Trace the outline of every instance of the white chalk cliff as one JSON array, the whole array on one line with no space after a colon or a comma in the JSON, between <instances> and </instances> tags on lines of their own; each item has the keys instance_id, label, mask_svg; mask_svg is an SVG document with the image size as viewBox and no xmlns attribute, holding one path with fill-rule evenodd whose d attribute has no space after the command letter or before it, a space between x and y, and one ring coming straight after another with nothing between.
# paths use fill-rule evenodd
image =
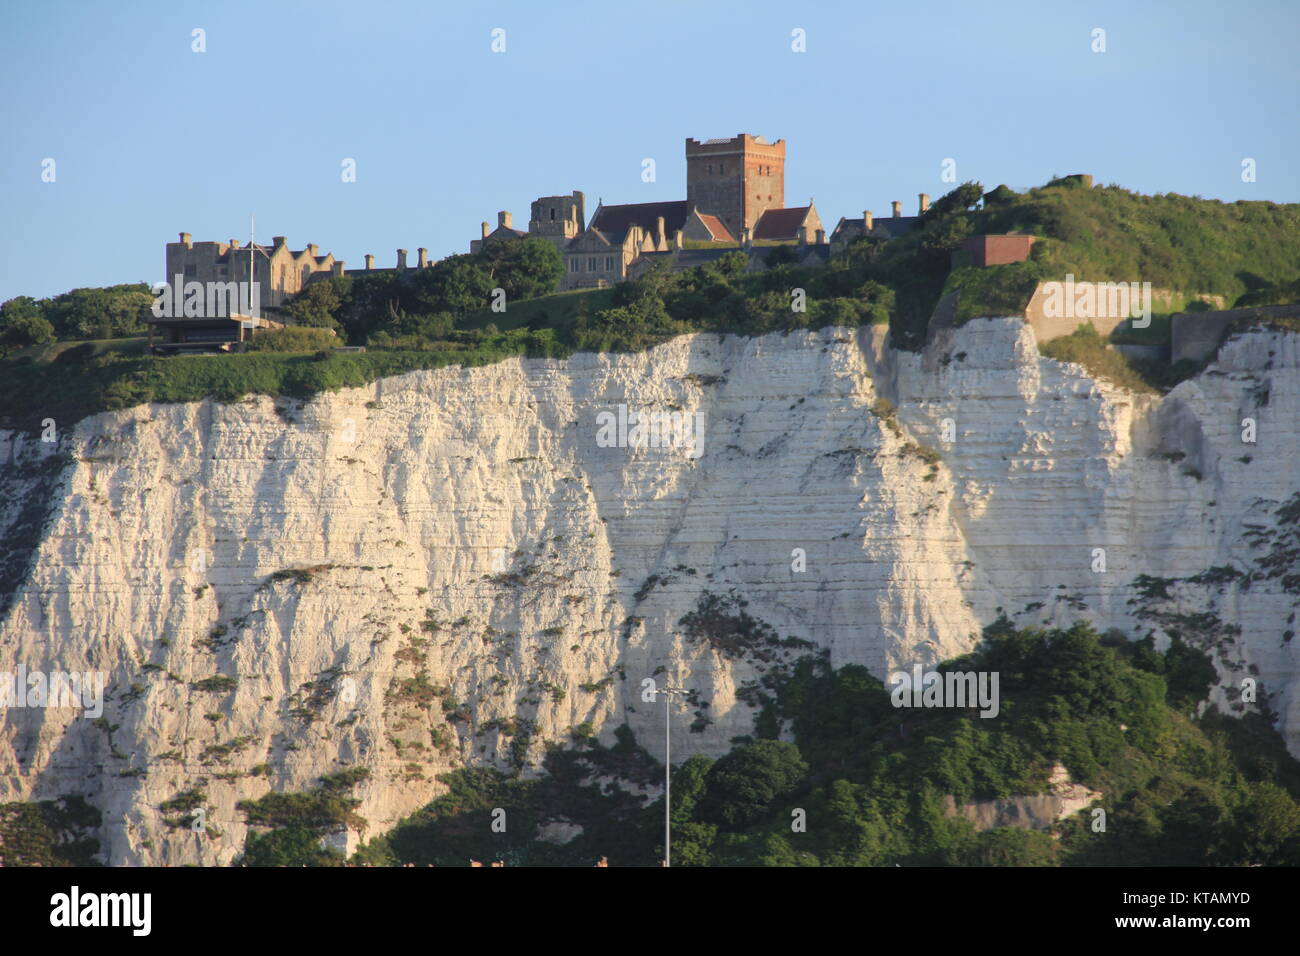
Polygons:
<instances>
[{"instance_id":1,"label":"white chalk cliff","mask_svg":"<svg viewBox=\"0 0 1300 956\"><path fill-rule=\"evenodd\" d=\"M1294 753L1300 753L1294 579L1286 580L1297 531L1276 513L1300 488L1300 335L1257 330L1227 342L1215 366L1162 398L1125 392L1039 354L1031 329L1017 319L982 319L940 334L922 354L888 350L879 327L743 338L687 335L642 354L505 361L488 367L416 372L303 401L254 397L232 404L147 405L82 420L56 443L0 432L0 534L42 500L49 509L0 624L0 671L104 671L108 697L101 722L68 708L11 708L0 716L0 802L84 793L106 816L100 837L108 864L227 864L242 850L246 830L237 800L310 788L321 774L364 765L372 776L355 790L372 836L442 792L433 775L457 766L538 759L543 745L586 723L606 742L625 721L651 753L662 754L663 707L641 702L642 680L653 676L698 692L675 718L674 758L726 752L731 737L752 732L754 709L735 696L757 673L753 660L725 656L678 625L706 590L748 600L747 613L879 675L964 654L1001 610L1018 624L1091 622L1136 636L1170 627L1214 653L1223 683L1214 698L1229 710L1250 676ZM704 413L703 450L599 447L597 415L617 408ZM168 825L158 805L197 785L206 795L206 832ZM1258 581L1171 582L1163 599L1132 587L1138 575L1183 580L1215 567L1262 573ZM34 464L53 454L68 462L40 478ZM897 404L894 419L871 411L881 396ZM1254 419L1258 440L1242 442L1243 419Z\"/></svg>"}]
</instances>

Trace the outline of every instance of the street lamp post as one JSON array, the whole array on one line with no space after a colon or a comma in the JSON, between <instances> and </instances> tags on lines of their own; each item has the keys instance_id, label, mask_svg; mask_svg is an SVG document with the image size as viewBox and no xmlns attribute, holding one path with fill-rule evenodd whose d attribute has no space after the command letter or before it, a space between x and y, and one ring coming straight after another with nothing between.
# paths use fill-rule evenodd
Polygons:
<instances>
[{"instance_id":1,"label":"street lamp post","mask_svg":"<svg viewBox=\"0 0 1300 956\"><path fill-rule=\"evenodd\" d=\"M671 866L671 754L670 717L671 697L685 692L679 688L664 687L659 690L664 695L665 703L665 820L664 824L665 834L664 860L663 864L666 868Z\"/></svg>"}]
</instances>

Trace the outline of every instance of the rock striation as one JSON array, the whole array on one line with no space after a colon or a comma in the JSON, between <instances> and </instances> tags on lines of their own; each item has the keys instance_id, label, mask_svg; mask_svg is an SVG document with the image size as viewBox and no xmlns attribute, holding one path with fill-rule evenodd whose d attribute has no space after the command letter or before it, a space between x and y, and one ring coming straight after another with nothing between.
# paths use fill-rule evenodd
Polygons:
<instances>
[{"instance_id":1,"label":"rock striation","mask_svg":"<svg viewBox=\"0 0 1300 956\"><path fill-rule=\"evenodd\" d=\"M55 442L0 432L0 580L9 582L0 619L0 672L102 672L108 697L98 721L75 707L10 707L0 718L0 802L83 794L105 814L100 837L108 864L229 864L242 850L246 829L237 801L310 788L321 775L365 765L358 812L379 833L441 792L434 775L459 765L536 766L545 743L593 732L607 743L625 722L652 753L662 754L664 708L643 699L646 679L688 691L674 717L674 758L722 752L754 726L753 687L780 653L719 642L688 617L712 603L879 675L964 654L1000 613L1023 625L1089 620L1132 636L1176 634L1213 652L1221 679L1213 701L1227 711L1266 706L1295 754L1300 752L1294 616L1300 590L1300 474L1300 335L1258 329L1228 341L1210 369L1161 398L1127 392L1039 354L1032 329L1016 318L991 318L940 331L921 354L891 351L880 327L740 338L688 335L641 354L505 361L488 367L415 372L304 401L256 396L238 402L143 406L84 419ZM700 423L692 445L621 447L598 432L618 407ZM171 801L188 794L204 808L206 828L181 826Z\"/></svg>"}]
</instances>

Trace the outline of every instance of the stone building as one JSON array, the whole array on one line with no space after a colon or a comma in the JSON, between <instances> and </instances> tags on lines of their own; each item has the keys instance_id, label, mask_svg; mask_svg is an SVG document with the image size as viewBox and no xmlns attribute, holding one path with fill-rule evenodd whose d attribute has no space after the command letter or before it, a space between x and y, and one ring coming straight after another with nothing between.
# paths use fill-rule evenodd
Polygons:
<instances>
[{"instance_id":1,"label":"stone building","mask_svg":"<svg viewBox=\"0 0 1300 956\"><path fill-rule=\"evenodd\" d=\"M193 242L190 233L180 233L178 242L166 243L166 282L173 287L179 274L184 282L247 283L251 273L258 285L260 310L277 308L302 288L314 274L342 274L344 263L330 254L320 255L317 245L310 244L300 251L290 251L285 237L274 237L271 245L241 246L240 240ZM227 314L226 310L218 309L219 314Z\"/></svg>"},{"instance_id":2,"label":"stone building","mask_svg":"<svg viewBox=\"0 0 1300 956\"><path fill-rule=\"evenodd\" d=\"M737 237L732 234L718 216L701 213L698 209L692 209L688 215L682 230L683 238L689 240L715 242L735 242Z\"/></svg>"},{"instance_id":3,"label":"stone building","mask_svg":"<svg viewBox=\"0 0 1300 956\"><path fill-rule=\"evenodd\" d=\"M841 218L830 236L831 254L839 253L855 239L865 235L877 239L886 240L898 238L909 233L919 223L920 216L929 209L929 196L923 193L918 195L918 216L902 216L902 203L896 200L891 203L891 216L878 218L869 210L864 211L862 218L855 219Z\"/></svg>"},{"instance_id":4,"label":"stone building","mask_svg":"<svg viewBox=\"0 0 1300 956\"><path fill-rule=\"evenodd\" d=\"M481 223L481 239L471 241L470 248L470 253L478 253L490 242L508 239L526 238L529 233L513 228L512 213L501 210L498 214L498 224L496 230L491 230L489 222L485 221Z\"/></svg>"},{"instance_id":5,"label":"stone building","mask_svg":"<svg viewBox=\"0 0 1300 956\"><path fill-rule=\"evenodd\" d=\"M811 200L807 207L777 208L765 210L755 223L752 230L752 239L758 241L795 242L801 244L825 244L825 235L821 220Z\"/></svg>"},{"instance_id":6,"label":"stone building","mask_svg":"<svg viewBox=\"0 0 1300 956\"><path fill-rule=\"evenodd\" d=\"M743 133L728 139L710 139L702 142L689 138L685 141L687 169L687 201L702 213L717 216L733 236L740 236L745 229L753 229L765 211L784 207L784 172L786 148L784 139L771 144L761 137Z\"/></svg>"},{"instance_id":7,"label":"stone building","mask_svg":"<svg viewBox=\"0 0 1300 956\"><path fill-rule=\"evenodd\" d=\"M627 279L627 266L642 252L668 251L670 242L681 242L677 238L686 224L691 211L687 201L664 202L599 206L588 227L564 248L565 273L561 281L561 289L602 288Z\"/></svg>"},{"instance_id":8,"label":"stone building","mask_svg":"<svg viewBox=\"0 0 1300 956\"><path fill-rule=\"evenodd\" d=\"M953 268L963 263L981 268L992 266L1026 261L1030 256L1035 237L1027 234L985 235L967 237L960 242L958 250L953 253Z\"/></svg>"},{"instance_id":9,"label":"stone building","mask_svg":"<svg viewBox=\"0 0 1300 956\"><path fill-rule=\"evenodd\" d=\"M585 198L583 192L575 190L570 196L541 197L533 202L531 208L528 235L543 238L553 243L560 252L564 253L567 245L585 231Z\"/></svg>"},{"instance_id":10,"label":"stone building","mask_svg":"<svg viewBox=\"0 0 1300 956\"><path fill-rule=\"evenodd\" d=\"M628 265L639 256L681 250L685 243L720 243L733 248L748 240L814 245L827 243L823 226L814 205L784 209L785 140L772 143L748 133L729 138L685 141L688 197L685 201L607 205L600 203L590 223L584 225L584 194L578 190L567 196L541 197L533 202L527 232L514 228L510 212L500 212L496 230L483 223L481 237L470 243L471 253L481 251L487 243L504 238L540 237L553 243L565 259L565 272L560 282L560 289L600 288L628 279ZM692 257L672 257L672 262L684 262Z\"/></svg>"}]
</instances>

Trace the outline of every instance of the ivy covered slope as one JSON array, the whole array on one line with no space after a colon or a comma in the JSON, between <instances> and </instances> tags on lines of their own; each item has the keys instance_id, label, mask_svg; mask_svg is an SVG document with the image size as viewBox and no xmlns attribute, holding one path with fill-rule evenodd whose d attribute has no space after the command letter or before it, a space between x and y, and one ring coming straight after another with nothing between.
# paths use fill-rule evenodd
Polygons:
<instances>
[{"instance_id":1,"label":"ivy covered slope","mask_svg":"<svg viewBox=\"0 0 1300 956\"><path fill-rule=\"evenodd\" d=\"M1300 767L1262 716L1226 717L1211 709L1197 716L1215 672L1206 656L1177 640L1161 654L1149 638L1133 643L1116 631L1102 636L1081 622L1066 630L1016 629L1004 618L987 629L980 649L937 670L1000 674L1000 709L996 717L982 718L977 710L895 708L888 688L858 665L831 670L818 653L772 669L758 692L764 705L752 736L734 739L731 752L715 761L696 755L674 769L672 811L675 865L889 866L894 865L1300 865ZM571 747L551 747L540 778L479 768L445 774L448 792L385 834L376 835L355 854L355 863L463 865L469 860L501 860L510 865L591 865L603 856L613 865L655 865L662 854L663 802L635 795L661 783L663 770L622 728L608 749L578 727ZM320 837L348 820L327 780L315 794L276 796L278 816L257 805L246 809L269 829L250 835L244 865L340 865L343 855L321 850ZM1056 765L1101 796L1090 806L1041 829L998 827L979 831L953 807L1043 792Z\"/></svg>"},{"instance_id":2,"label":"ivy covered slope","mask_svg":"<svg viewBox=\"0 0 1300 956\"><path fill-rule=\"evenodd\" d=\"M1065 177L1019 195L1003 186L983 196L982 209L963 215L940 215L915 241L950 248L967 235L1025 233L1040 237L1028 262L977 269L958 262L945 281L944 291L961 290L960 316L1020 313L1037 281L1062 280L1068 274L1085 281L1151 282L1153 289L1179 293L1188 304L1199 295L1216 296L1227 307L1295 302L1295 284L1300 278L1300 205L1257 201L1222 202L1172 194L1145 196L1114 186L1086 188L1080 177Z\"/></svg>"},{"instance_id":3,"label":"ivy covered slope","mask_svg":"<svg viewBox=\"0 0 1300 956\"><path fill-rule=\"evenodd\" d=\"M250 393L304 396L418 369L490 363L512 355L563 356L576 350L638 351L684 333L706 331L753 335L792 329L888 322L895 347L919 350L943 293L958 291L958 317L1021 313L1036 282L1072 274L1080 280L1145 281L1189 299L1212 294L1229 306L1294 302L1300 280L1300 206L1260 202L1224 203L1174 195L1142 196L1114 186L1086 189L1075 176L1018 194L1002 186L984 195L978 183L966 183L935 202L912 233L891 242L861 238L822 267L798 267L793 248L776 249L762 275L745 274L746 257L740 250L684 274L653 274L614 289L549 295L563 271L559 255L545 240L525 239L493 244L486 252L448 257L430 269L331 279L313 284L285 307L293 323L335 331L350 344L367 346L365 354L340 354L322 346L342 340L301 335L268 336L263 350L250 354L158 359L142 355L140 289L86 290L43 303L15 298L0 312L0 426L33 429L47 416L65 424L98 411L152 402L186 402L209 396L228 402ZM1040 236L1028 262L978 269L963 265L958 246L967 236L1017 231ZM806 290L807 311L792 311L790 289ZM506 311L494 312L488 305L496 287L506 291ZM85 312L96 307L105 314L98 324ZM80 341L89 334L127 337ZM88 294L115 291L117 298Z\"/></svg>"}]
</instances>

